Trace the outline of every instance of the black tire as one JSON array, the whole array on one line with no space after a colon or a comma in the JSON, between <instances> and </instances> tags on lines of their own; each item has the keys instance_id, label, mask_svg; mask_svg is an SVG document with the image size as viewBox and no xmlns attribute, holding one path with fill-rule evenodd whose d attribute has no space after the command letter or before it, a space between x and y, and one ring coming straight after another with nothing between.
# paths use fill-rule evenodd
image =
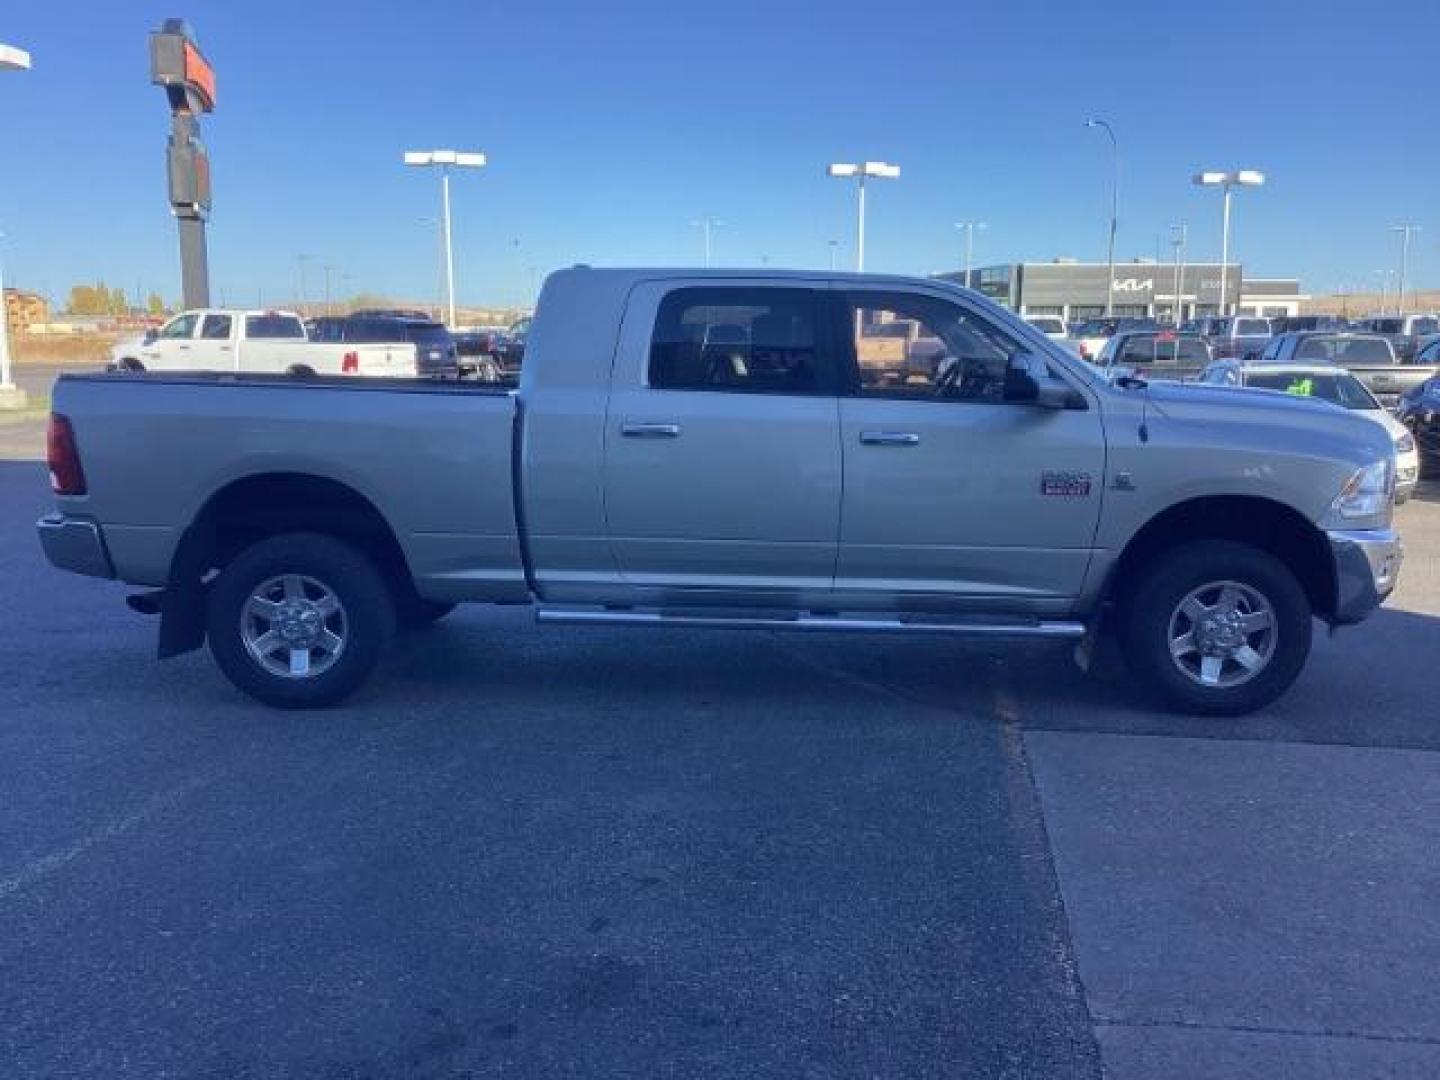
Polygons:
<instances>
[{"instance_id":1,"label":"black tire","mask_svg":"<svg viewBox=\"0 0 1440 1080\"><path fill-rule=\"evenodd\" d=\"M1308 597L1293 573L1274 556L1248 544L1221 540L1198 540L1161 552L1143 568L1121 604L1119 629L1123 650L1132 671L1172 709L1195 716L1241 716L1275 701L1295 682L1309 654L1312 634L1312 611ZM1274 635L1266 663L1253 675L1241 676L1231 663L1232 676L1247 679L1234 685L1204 685L1194 676L1188 674L1170 653L1171 618L1191 591L1213 582L1234 582L1255 591L1269 606Z\"/></svg>"},{"instance_id":2,"label":"black tire","mask_svg":"<svg viewBox=\"0 0 1440 1080\"><path fill-rule=\"evenodd\" d=\"M306 365L293 365L287 371L287 376L298 378L311 378L315 377L316 373L314 369Z\"/></svg>"},{"instance_id":3,"label":"black tire","mask_svg":"<svg viewBox=\"0 0 1440 1080\"><path fill-rule=\"evenodd\" d=\"M416 596L396 600L396 617L399 628L403 630L419 629L439 621L454 611L457 605L453 603L433 601Z\"/></svg>"},{"instance_id":4,"label":"black tire","mask_svg":"<svg viewBox=\"0 0 1440 1080\"><path fill-rule=\"evenodd\" d=\"M206 626L210 649L220 669L239 690L268 705L283 708L322 707L337 703L355 691L372 672L395 631L395 607L387 583L368 557L347 543L322 534L297 532L273 536L244 549L214 580L207 599ZM307 675L284 675L268 670L250 650L242 623L253 593L266 582L290 574L318 583L339 599L343 645L326 668Z\"/></svg>"},{"instance_id":5,"label":"black tire","mask_svg":"<svg viewBox=\"0 0 1440 1080\"><path fill-rule=\"evenodd\" d=\"M121 359L116 366L116 370L128 373L143 373L145 370L144 365L137 359L130 357Z\"/></svg>"}]
</instances>

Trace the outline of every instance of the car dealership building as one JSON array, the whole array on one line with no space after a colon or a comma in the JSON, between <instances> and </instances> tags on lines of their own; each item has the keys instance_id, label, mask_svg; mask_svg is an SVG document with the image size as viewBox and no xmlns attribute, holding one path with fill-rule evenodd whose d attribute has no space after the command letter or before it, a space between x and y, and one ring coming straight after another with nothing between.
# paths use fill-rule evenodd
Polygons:
<instances>
[{"instance_id":1,"label":"car dealership building","mask_svg":"<svg viewBox=\"0 0 1440 1080\"><path fill-rule=\"evenodd\" d=\"M981 267L972 271L972 285L984 294L1024 316L1057 316L1067 320L1081 320L1106 314L1108 265L1059 260L1046 263L1018 263ZM1179 269L1174 265L1149 261L1116 263L1112 313L1118 316L1173 318L1178 290L1181 320L1220 311L1221 264L1188 264ZM1265 317L1296 315L1308 296L1302 293L1297 279L1247 279L1239 263L1226 266L1225 289L1232 312ZM965 271L938 275L945 279L964 284Z\"/></svg>"}]
</instances>

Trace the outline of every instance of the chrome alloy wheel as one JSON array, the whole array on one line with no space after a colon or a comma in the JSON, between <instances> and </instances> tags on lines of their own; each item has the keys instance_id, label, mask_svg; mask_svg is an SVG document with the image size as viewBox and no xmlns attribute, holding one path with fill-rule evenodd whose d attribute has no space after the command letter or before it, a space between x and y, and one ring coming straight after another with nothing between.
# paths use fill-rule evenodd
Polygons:
<instances>
[{"instance_id":1,"label":"chrome alloy wheel","mask_svg":"<svg viewBox=\"0 0 1440 1080\"><path fill-rule=\"evenodd\" d=\"M336 594L321 581L305 575L287 574L266 579L253 590L241 613L241 638L249 655L267 672L278 677L300 679L319 676L332 667L345 650L348 634L348 622L345 610Z\"/></svg>"},{"instance_id":2,"label":"chrome alloy wheel","mask_svg":"<svg viewBox=\"0 0 1440 1080\"><path fill-rule=\"evenodd\" d=\"M1172 662L1192 681L1207 688L1226 688L1242 685L1258 676L1270 663L1277 645L1277 621L1271 605L1265 596L1249 585L1232 581L1216 581L1199 586L1187 594L1171 613L1167 635Z\"/></svg>"}]
</instances>

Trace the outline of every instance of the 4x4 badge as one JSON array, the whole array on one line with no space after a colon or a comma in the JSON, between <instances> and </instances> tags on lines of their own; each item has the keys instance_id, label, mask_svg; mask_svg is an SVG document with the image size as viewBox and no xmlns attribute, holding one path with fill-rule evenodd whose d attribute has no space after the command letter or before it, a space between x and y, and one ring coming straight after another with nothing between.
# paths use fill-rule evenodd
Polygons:
<instances>
[{"instance_id":1,"label":"4x4 badge","mask_svg":"<svg viewBox=\"0 0 1440 1080\"><path fill-rule=\"evenodd\" d=\"M1082 472L1062 471L1044 471L1041 477L1041 493L1045 496L1074 497L1088 497L1091 491L1092 483L1090 474Z\"/></svg>"}]
</instances>

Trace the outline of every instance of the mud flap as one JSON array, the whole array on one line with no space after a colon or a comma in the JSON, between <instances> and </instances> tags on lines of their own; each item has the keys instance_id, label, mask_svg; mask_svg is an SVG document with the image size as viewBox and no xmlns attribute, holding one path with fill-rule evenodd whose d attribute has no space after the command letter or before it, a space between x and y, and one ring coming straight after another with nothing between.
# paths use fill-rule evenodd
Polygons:
<instances>
[{"instance_id":1,"label":"mud flap","mask_svg":"<svg viewBox=\"0 0 1440 1080\"><path fill-rule=\"evenodd\" d=\"M172 564L170 579L160 598L160 624L157 658L163 660L199 649L205 643L205 611L208 589L203 577L208 569L211 536L208 530L198 530L192 527L183 534Z\"/></svg>"}]
</instances>

